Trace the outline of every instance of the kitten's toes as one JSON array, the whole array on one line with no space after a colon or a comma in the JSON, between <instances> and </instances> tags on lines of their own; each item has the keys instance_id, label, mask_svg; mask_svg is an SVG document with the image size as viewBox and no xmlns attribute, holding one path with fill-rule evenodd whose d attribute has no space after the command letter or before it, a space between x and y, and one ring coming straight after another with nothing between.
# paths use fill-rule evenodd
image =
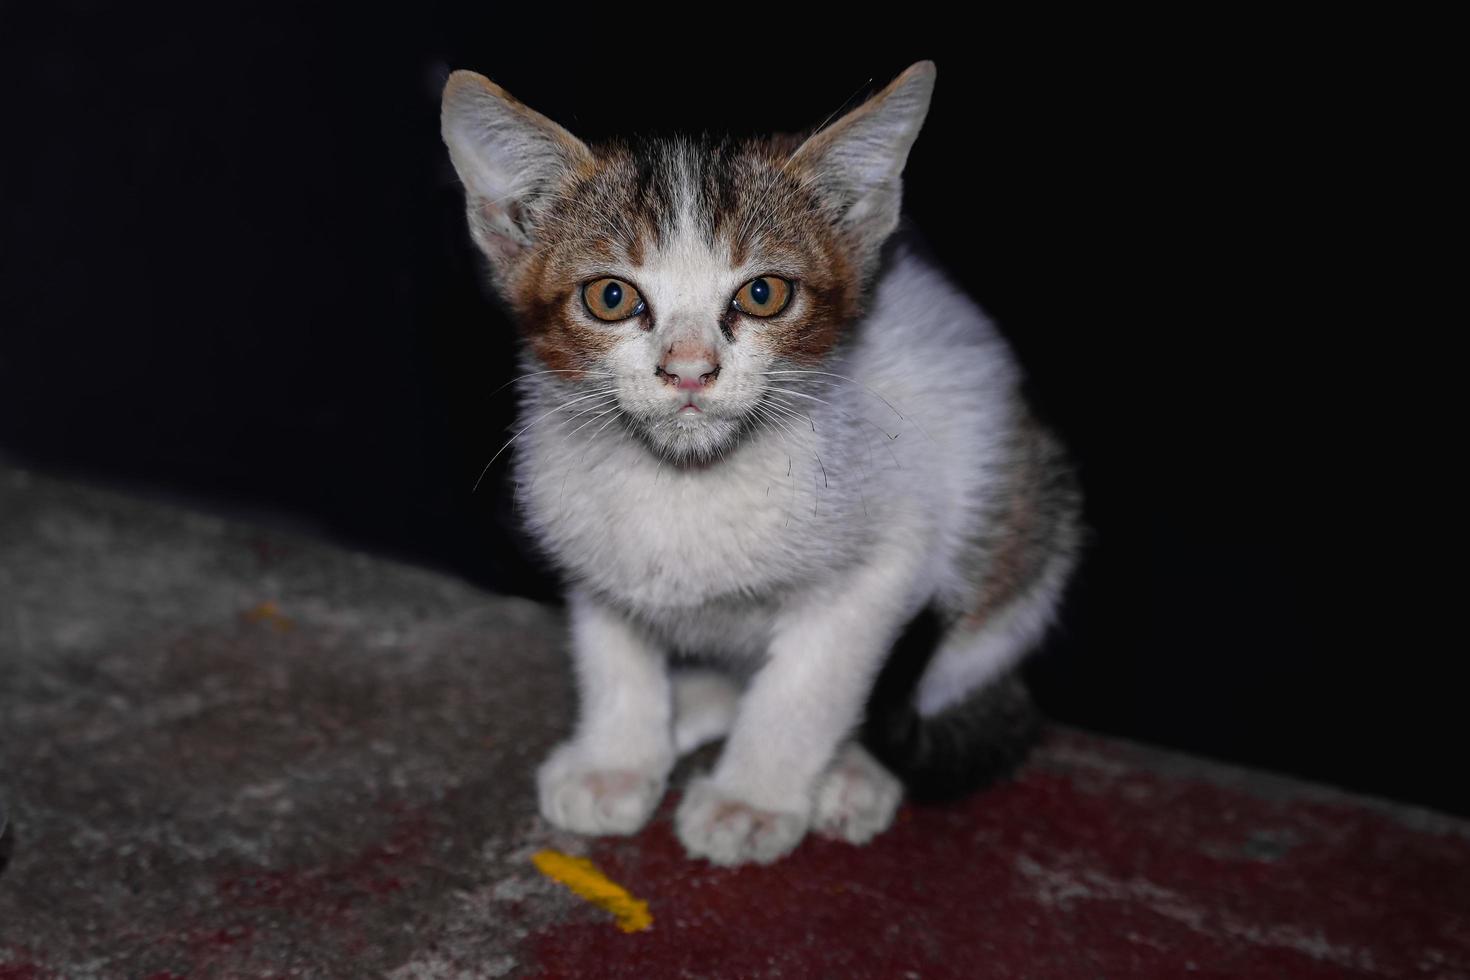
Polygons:
<instances>
[{"instance_id":1,"label":"kitten's toes","mask_svg":"<svg viewBox=\"0 0 1470 980\"><path fill-rule=\"evenodd\" d=\"M647 822L663 794L665 773L634 769L598 768L582 763L574 746L566 745L553 752L537 773L540 809L544 818L560 828L588 835L625 835L635 833Z\"/></svg>"},{"instance_id":2,"label":"kitten's toes","mask_svg":"<svg viewBox=\"0 0 1470 980\"><path fill-rule=\"evenodd\" d=\"M847 743L818 783L813 822L814 830L822 836L863 845L890 826L903 795L903 784L856 743Z\"/></svg>"},{"instance_id":3,"label":"kitten's toes","mask_svg":"<svg viewBox=\"0 0 1470 980\"><path fill-rule=\"evenodd\" d=\"M777 812L756 808L719 790L707 776L691 781L675 817L677 835L691 856L705 858L718 865L737 865L747 863L768 864L790 852L804 836L808 821L804 814Z\"/></svg>"}]
</instances>

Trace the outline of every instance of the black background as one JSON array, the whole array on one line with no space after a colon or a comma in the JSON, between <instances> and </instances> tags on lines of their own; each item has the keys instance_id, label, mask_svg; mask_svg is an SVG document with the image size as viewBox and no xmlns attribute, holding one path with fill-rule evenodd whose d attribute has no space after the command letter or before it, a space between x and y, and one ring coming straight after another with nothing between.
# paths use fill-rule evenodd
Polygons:
<instances>
[{"instance_id":1,"label":"black background","mask_svg":"<svg viewBox=\"0 0 1470 980\"><path fill-rule=\"evenodd\" d=\"M1383 41L1279 24L895 22L803 25L763 10L678 38L616 11L510 18L484 4L359 10L199 11L175 18L102 3L64 8L43 23L3 8L3 235L0 256L0 454L26 465L289 526L458 573L495 590L552 598L556 583L517 543L499 464L477 494L470 488L511 424L513 332L486 293L463 225L462 202L438 134L438 90L451 67L474 67L587 140L636 131L804 129L926 56L940 65L934 108L907 167L907 210L945 265L994 316L1020 352L1038 407L1076 453L1094 541L1057 635L1029 670L1042 703L1074 723L1469 813L1458 670L1464 639L1444 630L1458 589L1459 553L1442 540L1451 509L1432 489L1434 386L1425 368L1440 355L1410 338L1408 304L1378 299L1396 286L1380 221L1416 196L1390 162L1406 133L1384 94Z\"/></svg>"}]
</instances>

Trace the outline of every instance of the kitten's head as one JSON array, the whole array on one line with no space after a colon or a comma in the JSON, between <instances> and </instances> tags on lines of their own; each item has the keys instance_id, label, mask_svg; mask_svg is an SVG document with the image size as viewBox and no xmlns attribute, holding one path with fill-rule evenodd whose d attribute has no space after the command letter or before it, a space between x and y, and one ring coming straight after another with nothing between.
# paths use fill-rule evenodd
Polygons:
<instances>
[{"instance_id":1,"label":"kitten's head","mask_svg":"<svg viewBox=\"0 0 1470 980\"><path fill-rule=\"evenodd\" d=\"M935 78L932 62L914 65L870 100L805 140L784 135L753 141L651 141L590 147L480 75L460 70L451 75L443 95L442 130L465 190L471 235L488 259L495 287L515 312L530 349L554 377L572 385L613 386L622 418L654 451L677 461L708 460L724 452L752 428L775 370L808 368L821 362L857 315L882 244L898 223L902 168L926 114Z\"/></svg>"}]
</instances>

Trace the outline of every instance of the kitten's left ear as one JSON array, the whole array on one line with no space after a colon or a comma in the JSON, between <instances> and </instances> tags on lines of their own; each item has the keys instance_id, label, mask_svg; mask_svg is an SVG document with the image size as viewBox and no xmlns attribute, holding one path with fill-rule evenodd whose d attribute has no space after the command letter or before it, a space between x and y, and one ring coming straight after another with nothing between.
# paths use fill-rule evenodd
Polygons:
<instances>
[{"instance_id":1,"label":"kitten's left ear","mask_svg":"<svg viewBox=\"0 0 1470 980\"><path fill-rule=\"evenodd\" d=\"M468 217L473 238L489 258L498 279L504 266L534 243L537 212L550 201L561 182L573 172L592 167L592 153L580 140L551 120L520 103L499 86L473 71L454 71L449 78L442 97L441 130L453 163L465 189Z\"/></svg>"},{"instance_id":2,"label":"kitten's left ear","mask_svg":"<svg viewBox=\"0 0 1470 980\"><path fill-rule=\"evenodd\" d=\"M908 68L883 90L833 124L812 136L798 149L791 161L816 176L815 181L829 197L836 197L841 223L874 253L898 223L901 198L901 174L908 155L927 114L937 74L933 61L921 61Z\"/></svg>"}]
</instances>

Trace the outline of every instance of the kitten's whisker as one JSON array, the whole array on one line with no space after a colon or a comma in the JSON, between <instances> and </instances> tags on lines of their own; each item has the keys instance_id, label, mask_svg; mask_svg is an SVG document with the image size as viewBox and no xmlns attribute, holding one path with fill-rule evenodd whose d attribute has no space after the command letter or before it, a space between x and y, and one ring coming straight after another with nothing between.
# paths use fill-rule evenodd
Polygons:
<instances>
[{"instance_id":1,"label":"kitten's whisker","mask_svg":"<svg viewBox=\"0 0 1470 980\"><path fill-rule=\"evenodd\" d=\"M790 403L779 401L775 395L770 393L777 390L776 386L772 385L763 404L769 409L778 410L790 416L795 420L806 421L814 435L816 432L815 422L808 413L802 412Z\"/></svg>"},{"instance_id":2,"label":"kitten's whisker","mask_svg":"<svg viewBox=\"0 0 1470 980\"><path fill-rule=\"evenodd\" d=\"M865 423L885 435L886 439L884 444L893 460L895 471L904 468L892 448L891 442L897 439L897 435L890 433L873 421L862 416L854 414L829 402L825 402L831 409L840 413L846 417ZM793 405L780 401L780 395L774 393L778 391L785 394L796 395L800 393L773 384L769 390L774 394L769 395L771 403L780 403L789 411L797 411ZM810 416L804 413L798 413L809 420ZM871 443L868 446L871 457ZM813 432L815 427L813 422ZM813 399L818 401L822 399Z\"/></svg>"},{"instance_id":3,"label":"kitten's whisker","mask_svg":"<svg viewBox=\"0 0 1470 980\"><path fill-rule=\"evenodd\" d=\"M785 369L764 372L767 376L786 375L797 375L820 376L835 378L861 388L884 403L892 412L902 420L912 422L915 426L929 441L933 441L917 420L906 416L897 408L881 393L862 382L847 376L825 371Z\"/></svg>"},{"instance_id":4,"label":"kitten's whisker","mask_svg":"<svg viewBox=\"0 0 1470 980\"><path fill-rule=\"evenodd\" d=\"M578 374L596 377L614 377L612 372L575 369L549 369L522 374L511 379L490 393L489 398L493 398L502 391L522 380L529 378L547 374Z\"/></svg>"},{"instance_id":5,"label":"kitten's whisker","mask_svg":"<svg viewBox=\"0 0 1470 980\"><path fill-rule=\"evenodd\" d=\"M872 448L870 440L867 444L869 456L868 466L864 467L860 458L856 461L861 473L861 479L856 483L866 516L868 512L863 486L871 478L872 458ZM763 405L768 410L779 410L787 412L789 417L794 416L809 422L815 431L814 421L809 416L779 402L774 397ZM815 449L811 450L822 471L824 486L830 489L830 483L824 461L821 456ZM894 454L895 469L902 468Z\"/></svg>"},{"instance_id":6,"label":"kitten's whisker","mask_svg":"<svg viewBox=\"0 0 1470 980\"><path fill-rule=\"evenodd\" d=\"M583 428L605 415L618 409L616 404L611 408L599 412L607 402L598 402L593 405L576 413L568 419L559 420L556 424L560 426L568 425L581 418L591 415L588 419L567 435L568 439ZM567 466L561 486L558 503L559 509L564 499L566 484L571 474L571 467ZM586 452L591 448L590 444L584 452L581 459L585 459ZM580 458L578 464L582 464Z\"/></svg>"},{"instance_id":7,"label":"kitten's whisker","mask_svg":"<svg viewBox=\"0 0 1470 980\"><path fill-rule=\"evenodd\" d=\"M801 412L792 405L784 401L778 393L800 395L800 393L778 385L771 385L768 405L782 408L797 415L807 421L815 432L815 424L810 414ZM884 433L891 440L896 437L889 434L874 422L859 415L855 415L832 403L821 399L815 399L847 417L866 423ZM863 470L863 483L870 479L870 471L873 465L871 440L864 440L869 456L868 467L863 467L860 458L857 463ZM890 446L889 451L894 460L896 469L902 468Z\"/></svg>"},{"instance_id":8,"label":"kitten's whisker","mask_svg":"<svg viewBox=\"0 0 1470 980\"><path fill-rule=\"evenodd\" d=\"M814 401L827 406L852 418L867 422L884 433L890 440L897 439L901 434L890 433L882 427L860 415L852 413L830 401L816 396L773 384L772 389L780 391L784 394L803 398Z\"/></svg>"},{"instance_id":9,"label":"kitten's whisker","mask_svg":"<svg viewBox=\"0 0 1470 980\"><path fill-rule=\"evenodd\" d=\"M767 429L780 438L783 447L789 447L791 439L797 439L801 435L797 423L808 420L789 410L767 401L752 406L751 411L758 419L763 421ZM788 465L787 476L790 476L790 456L788 452ZM810 452L810 445L801 446Z\"/></svg>"},{"instance_id":10,"label":"kitten's whisker","mask_svg":"<svg viewBox=\"0 0 1470 980\"><path fill-rule=\"evenodd\" d=\"M612 418L609 419L601 426L593 432L590 438L595 439L597 435L606 429L611 424L619 420L620 416L618 414L614 414Z\"/></svg>"},{"instance_id":11,"label":"kitten's whisker","mask_svg":"<svg viewBox=\"0 0 1470 980\"><path fill-rule=\"evenodd\" d=\"M619 406L615 404L611 407L594 415L567 435L568 440L587 426L608 414L614 412L619 411ZM602 406L599 405L588 411L594 411ZM578 418L582 414L587 414L580 412Z\"/></svg>"},{"instance_id":12,"label":"kitten's whisker","mask_svg":"<svg viewBox=\"0 0 1470 980\"><path fill-rule=\"evenodd\" d=\"M616 404L611 408L598 414L568 435L568 439L587 425L606 415L612 415L605 422L590 434L586 441L587 445L579 459L577 465L580 466L585 462L587 454L596 442L597 436L619 417L620 407Z\"/></svg>"},{"instance_id":13,"label":"kitten's whisker","mask_svg":"<svg viewBox=\"0 0 1470 980\"><path fill-rule=\"evenodd\" d=\"M505 442L484 467L477 478L471 492L476 492L485 475L498 457L528 430L541 421L557 412L594 397L604 397L615 392L616 388L609 388L589 393L557 406L539 416L531 422L521 428Z\"/></svg>"},{"instance_id":14,"label":"kitten's whisker","mask_svg":"<svg viewBox=\"0 0 1470 980\"><path fill-rule=\"evenodd\" d=\"M751 410L760 425L778 439L783 447L790 446L782 434L787 433L794 437L797 433L791 427L791 423L782 419L773 412L769 404L756 403ZM784 526L789 528L791 519L795 514L797 495L797 482L793 477L793 468L792 457L788 451L786 477L791 484L792 496Z\"/></svg>"},{"instance_id":15,"label":"kitten's whisker","mask_svg":"<svg viewBox=\"0 0 1470 980\"><path fill-rule=\"evenodd\" d=\"M608 406L610 402L615 400L615 396L606 396L605 399L583 408L566 418L560 419L554 423L559 427L565 427L596 412L600 418L601 410Z\"/></svg>"},{"instance_id":16,"label":"kitten's whisker","mask_svg":"<svg viewBox=\"0 0 1470 980\"><path fill-rule=\"evenodd\" d=\"M783 447L787 445L784 436L796 434L790 423L772 411L770 406L757 404L750 409L757 421L768 431L781 440Z\"/></svg>"},{"instance_id":17,"label":"kitten's whisker","mask_svg":"<svg viewBox=\"0 0 1470 980\"><path fill-rule=\"evenodd\" d=\"M793 424L800 421L806 422L810 427L813 434L817 431L814 421L809 414L803 413L786 403L781 403L770 397L765 404L768 410L779 413L790 420Z\"/></svg>"}]
</instances>

